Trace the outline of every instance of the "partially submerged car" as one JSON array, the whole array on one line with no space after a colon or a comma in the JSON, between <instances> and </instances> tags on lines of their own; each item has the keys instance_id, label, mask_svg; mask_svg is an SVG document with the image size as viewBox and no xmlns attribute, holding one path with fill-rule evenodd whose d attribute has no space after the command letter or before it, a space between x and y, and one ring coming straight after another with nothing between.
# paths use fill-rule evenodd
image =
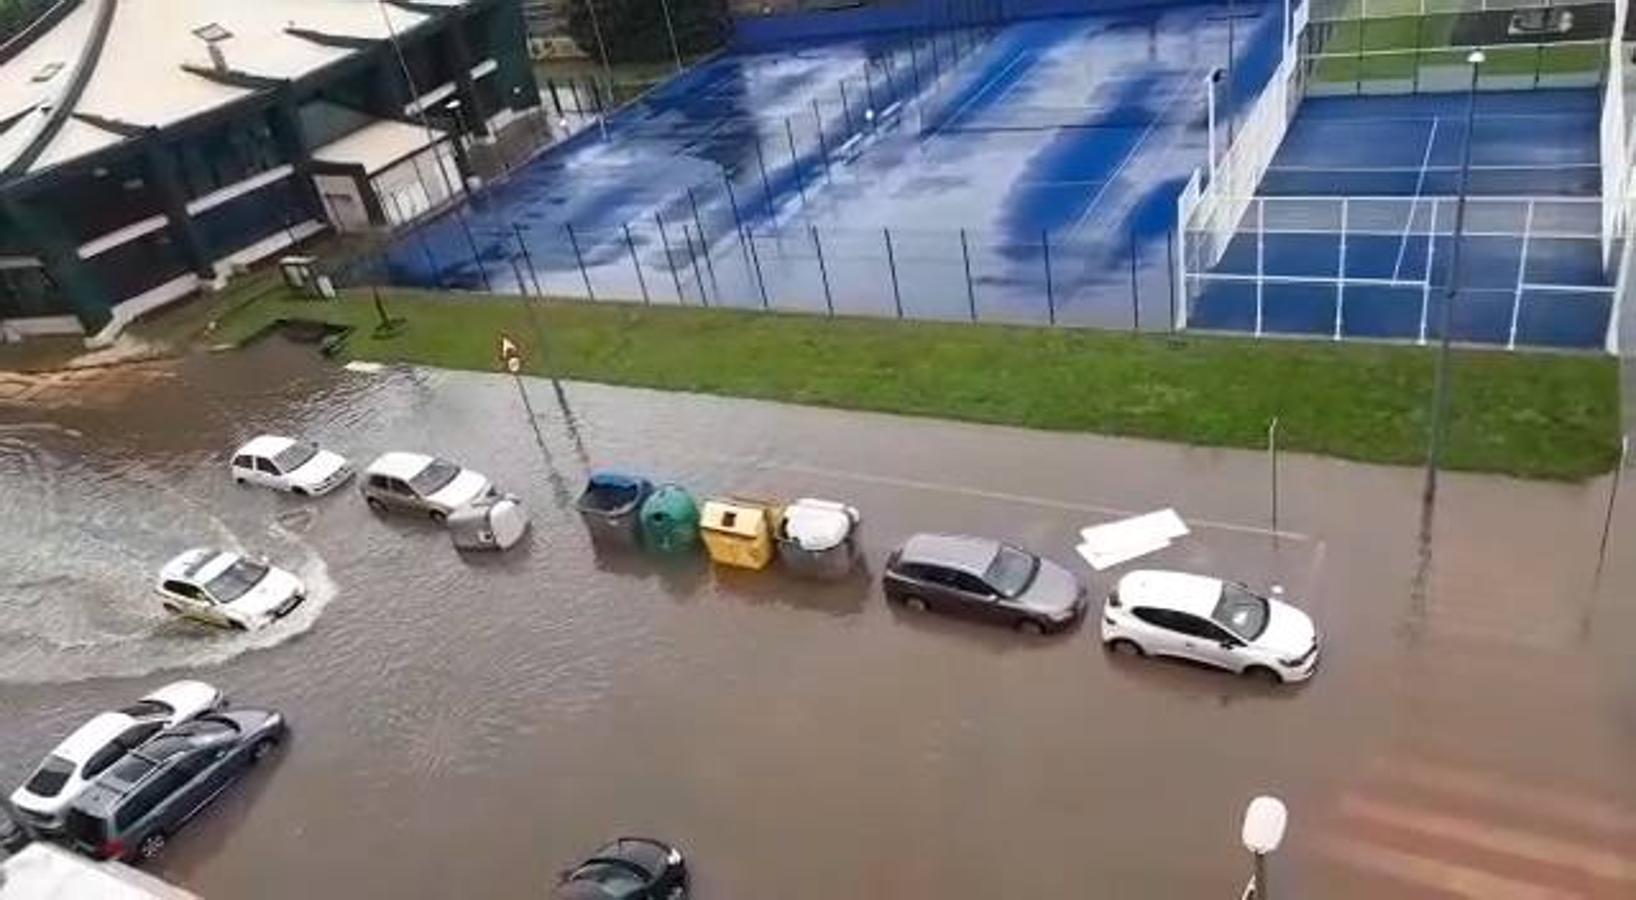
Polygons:
<instances>
[{"instance_id":1,"label":"partially submerged car","mask_svg":"<svg viewBox=\"0 0 1636 900\"><path fill-rule=\"evenodd\" d=\"M406 452L388 452L377 457L365 470L359 486L367 504L378 513L394 510L426 514L436 522L443 522L453 512L478 500L492 496L498 493L486 476L443 459L422 454Z\"/></svg>"},{"instance_id":2,"label":"partially submerged car","mask_svg":"<svg viewBox=\"0 0 1636 900\"><path fill-rule=\"evenodd\" d=\"M61 832L64 812L89 782L116 761L166 727L177 725L220 707L225 702L221 691L204 682L185 680L168 684L120 710L100 713L71 733L52 750L25 782L10 795L10 804L21 826L35 835L48 836Z\"/></svg>"},{"instance_id":3,"label":"partially submerged car","mask_svg":"<svg viewBox=\"0 0 1636 900\"><path fill-rule=\"evenodd\" d=\"M253 630L265 626L289 613L306 598L306 588L297 576L262 559L253 559L234 552L207 548L193 548L177 556L163 567L156 588L167 611L211 625L242 630Z\"/></svg>"},{"instance_id":4,"label":"partially submerged car","mask_svg":"<svg viewBox=\"0 0 1636 900\"><path fill-rule=\"evenodd\" d=\"M230 466L230 473L236 483L258 485L302 496L320 496L329 492L347 480L353 473L349 462L341 455L321 448L313 442L275 435L259 435L235 450Z\"/></svg>"},{"instance_id":5,"label":"partially submerged car","mask_svg":"<svg viewBox=\"0 0 1636 900\"><path fill-rule=\"evenodd\" d=\"M562 873L553 896L556 900L685 900L688 893L688 873L682 853L676 847L655 839L639 837L621 837L600 848L587 859Z\"/></svg>"}]
</instances>

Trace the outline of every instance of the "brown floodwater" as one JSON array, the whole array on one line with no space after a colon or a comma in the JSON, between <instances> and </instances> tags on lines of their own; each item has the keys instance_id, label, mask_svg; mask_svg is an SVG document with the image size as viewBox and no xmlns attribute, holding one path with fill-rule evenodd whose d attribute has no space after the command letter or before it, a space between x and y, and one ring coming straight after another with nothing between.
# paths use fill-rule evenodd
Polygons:
<instances>
[{"instance_id":1,"label":"brown floodwater","mask_svg":"<svg viewBox=\"0 0 1636 900\"><path fill-rule=\"evenodd\" d=\"M688 851L700 898L1236 897L1249 867L1237 835L1244 803L1266 791L1289 803L1292 827L1271 868L1282 897L1636 896L1636 667L1626 639L1636 621L1636 511L1622 503L1601 584L1591 583L1610 480L1566 485L1447 475L1426 595L1416 597L1419 472L1285 454L1280 465L1280 534L1270 532L1269 467L1264 455L576 384L526 383L545 445L537 446L514 383L505 376L394 368L378 374L348 373L276 340L239 355L199 356L31 393L27 405L0 406L0 779L8 791L54 742L86 717L177 677L198 677L287 714L294 733L282 756L189 825L151 868L209 897L542 897L556 869L615 833L656 834ZM636 470L708 493L841 498L861 508L869 572L915 530L968 531L1009 539L1073 566L1101 596L1120 572L1093 573L1072 553L1079 527L1173 505L1194 533L1144 562L1281 585L1326 631L1325 660L1310 685L1276 691L1180 664L1107 657L1094 625L1046 640L888 608L872 576L835 585L594 551L570 504L590 465ZM529 504L535 525L525 545L500 556L459 555L432 524L371 515L351 487L309 503L232 485L224 467L234 443L262 430L310 436L362 463L387 448L432 451L485 472ZM202 542L262 552L308 579L314 598L289 619L254 635L224 635L167 620L149 588L158 564Z\"/></svg>"}]
</instances>

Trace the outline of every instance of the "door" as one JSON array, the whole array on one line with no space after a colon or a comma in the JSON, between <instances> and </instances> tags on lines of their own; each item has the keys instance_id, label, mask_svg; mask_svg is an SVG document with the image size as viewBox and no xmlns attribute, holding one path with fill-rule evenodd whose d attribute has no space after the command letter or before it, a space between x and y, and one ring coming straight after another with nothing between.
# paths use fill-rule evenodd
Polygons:
<instances>
[{"instance_id":1,"label":"door","mask_svg":"<svg viewBox=\"0 0 1636 900\"><path fill-rule=\"evenodd\" d=\"M1199 652L1202 661L1214 666L1236 672L1243 666L1240 654L1243 642L1212 621L1197 618L1198 625L1203 632L1200 637Z\"/></svg>"},{"instance_id":2,"label":"door","mask_svg":"<svg viewBox=\"0 0 1636 900\"><path fill-rule=\"evenodd\" d=\"M255 460L255 477L258 483L269 487L282 489L284 486L282 477L272 460L258 456Z\"/></svg>"},{"instance_id":3,"label":"door","mask_svg":"<svg viewBox=\"0 0 1636 900\"><path fill-rule=\"evenodd\" d=\"M1016 612L1000 602L999 595L980 578L968 572L955 571L951 573L951 589L956 600L969 615L989 621L1008 621L1017 617Z\"/></svg>"},{"instance_id":4,"label":"door","mask_svg":"<svg viewBox=\"0 0 1636 900\"><path fill-rule=\"evenodd\" d=\"M1142 623L1142 634L1137 638L1147 652L1156 655L1190 659L1187 643L1190 638L1178 629L1175 614L1168 610L1148 607L1137 607L1132 610L1132 616Z\"/></svg>"},{"instance_id":5,"label":"door","mask_svg":"<svg viewBox=\"0 0 1636 900\"><path fill-rule=\"evenodd\" d=\"M1191 614L1171 611L1172 626L1181 636L1186 658L1211 666L1236 669L1233 651L1223 646L1224 642L1229 640L1229 636L1212 622Z\"/></svg>"}]
</instances>

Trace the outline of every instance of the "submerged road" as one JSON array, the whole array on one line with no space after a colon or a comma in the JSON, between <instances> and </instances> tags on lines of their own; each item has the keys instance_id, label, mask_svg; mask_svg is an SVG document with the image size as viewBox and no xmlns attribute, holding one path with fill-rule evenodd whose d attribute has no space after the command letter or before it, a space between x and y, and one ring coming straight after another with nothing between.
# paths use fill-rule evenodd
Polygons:
<instances>
[{"instance_id":1,"label":"submerged road","mask_svg":"<svg viewBox=\"0 0 1636 900\"><path fill-rule=\"evenodd\" d=\"M551 461L543 463L513 384L501 376L405 369L358 375L317 362L308 351L271 342L251 351L113 371L85 382L30 391L28 404L0 406L0 672L0 781L8 790L67 729L172 677L199 677L288 714L294 733L281 758L177 835L153 869L209 897L541 897L555 870L615 833L654 833L689 851L699 898L1236 897L1249 863L1236 841L1244 803L1266 791L1289 802L1292 828L1272 867L1287 897L1633 897L1636 882L1636 665L1628 649L1636 575L1627 502L1599 590L1590 581L1609 483L1543 484L1454 474L1445 479L1428 597L1413 603L1419 472L1291 455L1282 459L1280 532L1271 531L1265 455L585 385L527 382ZM1119 572L1092 574L1072 553L1079 527L1174 505L1195 532L1148 562L1282 585L1326 630L1325 660L1310 685L1278 691L1176 664L1108 657L1088 627L1046 640L888 608L873 578L835 586L594 552L570 506L590 462L676 480L701 493L833 497L861 507L870 572L914 530L972 531L1010 539L1076 568L1101 597ZM505 556L459 556L432 525L371 515L351 488L314 503L233 487L224 471L230 447L259 430L307 434L363 463L382 449L426 449L480 469L525 499L536 517L529 544ZM196 543L236 544L302 570L316 586L312 603L268 633L234 638L167 622L149 591L153 570L169 555Z\"/></svg>"}]
</instances>

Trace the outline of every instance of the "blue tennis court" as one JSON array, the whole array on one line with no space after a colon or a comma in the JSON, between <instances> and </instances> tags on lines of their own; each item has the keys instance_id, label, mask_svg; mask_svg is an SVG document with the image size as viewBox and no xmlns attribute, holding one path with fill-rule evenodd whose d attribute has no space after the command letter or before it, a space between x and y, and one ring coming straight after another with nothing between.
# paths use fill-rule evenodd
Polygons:
<instances>
[{"instance_id":1,"label":"blue tennis court","mask_svg":"<svg viewBox=\"0 0 1636 900\"><path fill-rule=\"evenodd\" d=\"M1442 306L1449 278L1460 161L1466 143L1465 94L1309 99L1303 105L1218 263L1197 279L1188 316L1193 327L1267 334L1426 340L1441 337ZM1588 89L1479 94L1461 264L1461 287L1450 329L1458 341L1508 346L1600 347L1605 340L1613 294L1603 246L1598 151L1599 96Z\"/></svg>"},{"instance_id":2,"label":"blue tennis court","mask_svg":"<svg viewBox=\"0 0 1636 900\"><path fill-rule=\"evenodd\" d=\"M665 83L608 119L474 195L467 205L397 237L387 253L384 275L399 284L661 302L938 318L1163 327L1178 296L1169 254L1177 193L1202 159L1205 73L1228 63L1226 7L1181 6L930 32L901 32L725 55ZM1276 5L1238 4L1233 22L1237 89L1222 98L1248 101L1271 70L1281 38Z\"/></svg>"}]
</instances>

